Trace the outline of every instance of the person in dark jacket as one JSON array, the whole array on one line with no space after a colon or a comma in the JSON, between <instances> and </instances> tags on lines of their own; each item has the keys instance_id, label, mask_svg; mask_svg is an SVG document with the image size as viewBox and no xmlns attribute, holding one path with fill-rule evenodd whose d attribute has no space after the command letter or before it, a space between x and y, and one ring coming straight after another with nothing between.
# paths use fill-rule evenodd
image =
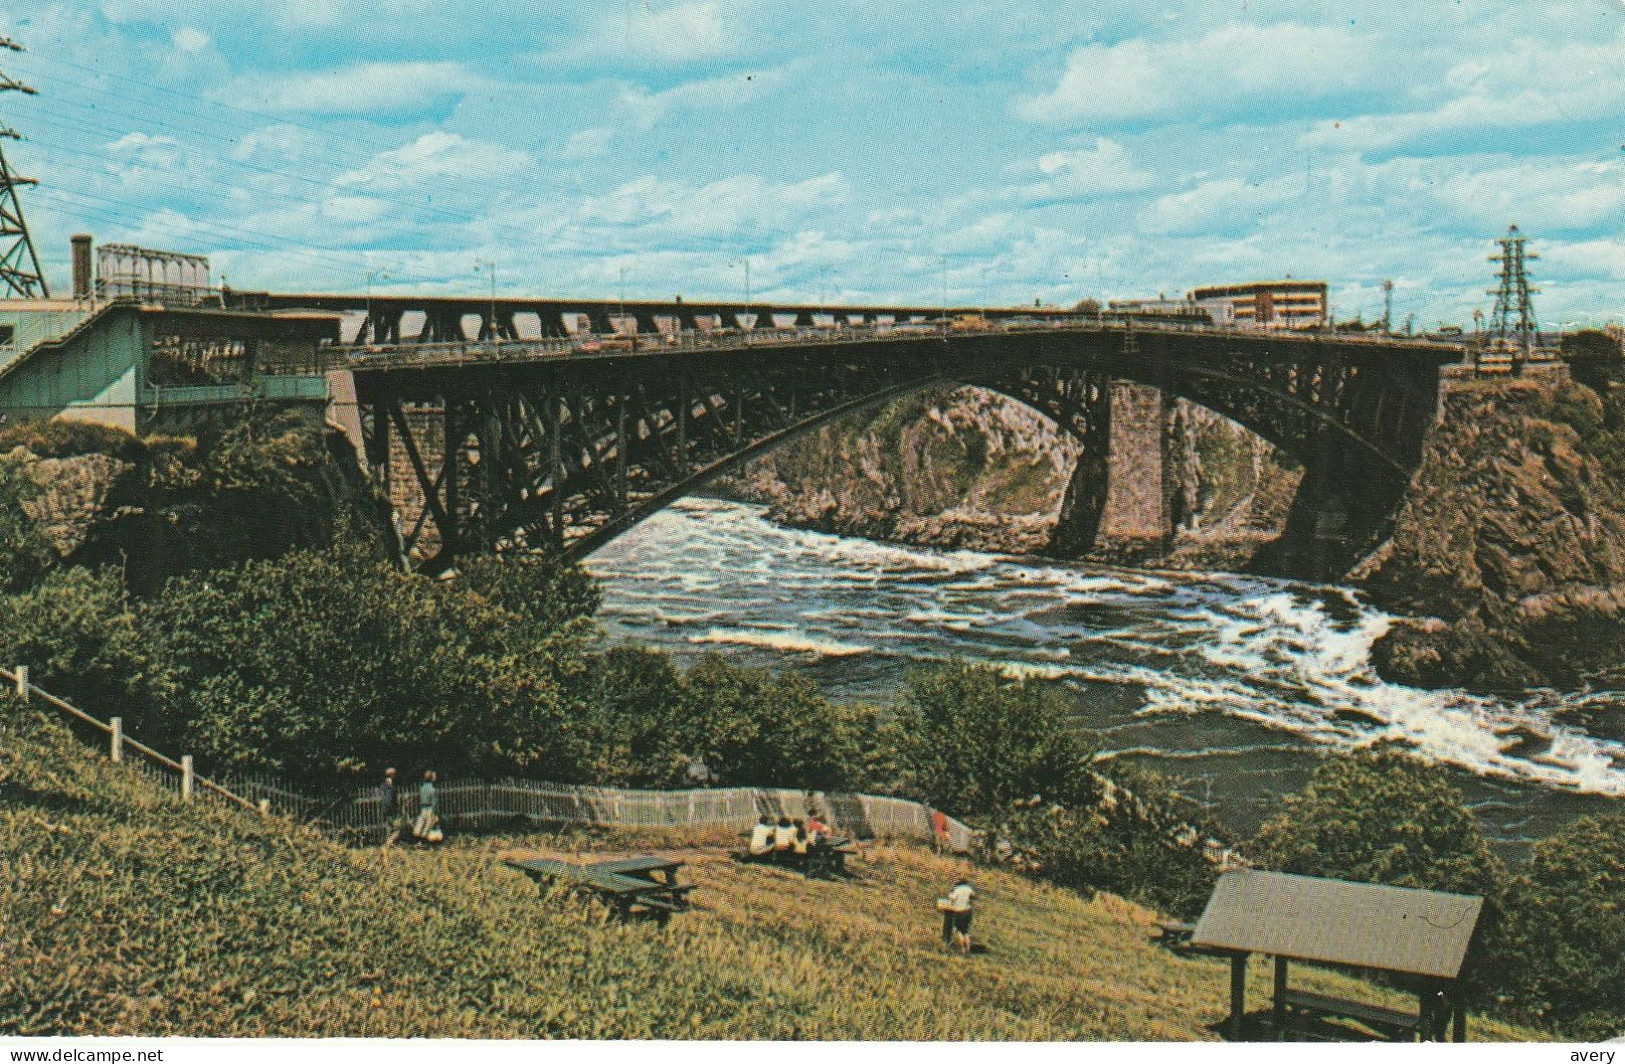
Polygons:
<instances>
[{"instance_id":1,"label":"person in dark jacket","mask_svg":"<svg viewBox=\"0 0 1625 1064\"><path fill-rule=\"evenodd\" d=\"M401 821L398 790L396 781L397 769L390 767L385 770L383 779L377 789L379 801L382 846L390 846L397 841L404 827Z\"/></svg>"}]
</instances>

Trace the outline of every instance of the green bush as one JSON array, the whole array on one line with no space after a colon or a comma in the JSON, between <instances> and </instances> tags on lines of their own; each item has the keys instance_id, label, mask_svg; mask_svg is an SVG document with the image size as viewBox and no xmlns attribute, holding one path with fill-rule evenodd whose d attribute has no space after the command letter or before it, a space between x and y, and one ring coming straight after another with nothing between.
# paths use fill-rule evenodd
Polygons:
<instances>
[{"instance_id":1,"label":"green bush","mask_svg":"<svg viewBox=\"0 0 1625 1064\"><path fill-rule=\"evenodd\" d=\"M388 763L414 768L431 764L443 773L496 776L521 772L574 779L586 755L585 738L571 716L562 683L577 670L588 631L575 616L515 612L487 594L489 586L423 580L351 552L301 551L270 561L179 579L143 612L143 629L157 643L155 697L174 742L210 764L273 771L307 787L333 786ZM556 572L559 562L512 565L503 596L520 602L572 581Z\"/></svg>"},{"instance_id":2,"label":"green bush","mask_svg":"<svg viewBox=\"0 0 1625 1064\"><path fill-rule=\"evenodd\" d=\"M736 666L716 655L708 655L690 667L684 678L686 697L682 718L670 724L674 741L683 758L718 786L767 786L815 789L845 789L861 779L869 711L861 707L834 705L822 697L814 683L801 675Z\"/></svg>"},{"instance_id":3,"label":"green bush","mask_svg":"<svg viewBox=\"0 0 1625 1064\"><path fill-rule=\"evenodd\" d=\"M1505 868L1489 847L1476 819L1439 768L1390 747L1330 756L1318 766L1300 795L1285 797L1283 812L1260 828L1253 854L1265 866L1286 872L1499 898L1505 877Z\"/></svg>"},{"instance_id":4,"label":"green bush","mask_svg":"<svg viewBox=\"0 0 1625 1064\"><path fill-rule=\"evenodd\" d=\"M1193 823L1193 810L1161 776L1117 766L1114 770L1115 795L1086 808L1036 803L1017 809L999 828L1000 834L1012 840L1025 857L1036 862L1043 877L1062 886L1086 892L1102 890L1125 896L1182 919L1195 919L1210 896L1219 868L1205 856L1203 844L1212 833L1205 824Z\"/></svg>"},{"instance_id":5,"label":"green bush","mask_svg":"<svg viewBox=\"0 0 1625 1064\"><path fill-rule=\"evenodd\" d=\"M1625 814L1583 819L1535 845L1528 865L1510 883L1505 897L1503 928L1491 962L1511 1011L1520 1017L1554 1025L1570 1038L1589 1040L1615 1036L1625 1027Z\"/></svg>"},{"instance_id":6,"label":"green bush","mask_svg":"<svg viewBox=\"0 0 1625 1064\"><path fill-rule=\"evenodd\" d=\"M35 683L54 694L102 716L123 715L132 730L142 727L145 682L148 669L147 648L139 620L117 571L73 568L52 571L36 588L6 600L5 665L26 664Z\"/></svg>"},{"instance_id":7,"label":"green bush","mask_svg":"<svg viewBox=\"0 0 1625 1064\"><path fill-rule=\"evenodd\" d=\"M957 816L986 819L1036 796L1060 804L1093 805L1096 788L1088 766L1094 751L1079 731L1064 697L1050 685L1028 680L1011 680L994 668L957 663L914 673L885 738L896 749L900 790Z\"/></svg>"},{"instance_id":8,"label":"green bush","mask_svg":"<svg viewBox=\"0 0 1625 1064\"><path fill-rule=\"evenodd\" d=\"M16 594L36 586L56 561L56 556L39 525L27 516L21 505L38 494L39 488L29 475L27 463L21 453L0 448L0 594Z\"/></svg>"}]
</instances>

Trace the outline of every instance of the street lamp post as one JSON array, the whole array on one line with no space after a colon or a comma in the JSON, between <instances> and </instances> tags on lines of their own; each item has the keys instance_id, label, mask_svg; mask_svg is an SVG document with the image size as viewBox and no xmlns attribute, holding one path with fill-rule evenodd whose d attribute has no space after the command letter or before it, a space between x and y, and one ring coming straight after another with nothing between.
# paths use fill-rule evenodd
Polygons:
<instances>
[{"instance_id":1,"label":"street lamp post","mask_svg":"<svg viewBox=\"0 0 1625 1064\"><path fill-rule=\"evenodd\" d=\"M487 342L494 348L498 330L496 300L496 265L494 260L476 260L476 272L483 268L489 273L491 290L490 299L490 310L485 329Z\"/></svg>"},{"instance_id":2,"label":"street lamp post","mask_svg":"<svg viewBox=\"0 0 1625 1064\"><path fill-rule=\"evenodd\" d=\"M373 284L376 279L387 279L389 275L385 268L378 268L368 272L366 276L366 316L362 334L369 342L377 342L372 306L372 294Z\"/></svg>"}]
</instances>

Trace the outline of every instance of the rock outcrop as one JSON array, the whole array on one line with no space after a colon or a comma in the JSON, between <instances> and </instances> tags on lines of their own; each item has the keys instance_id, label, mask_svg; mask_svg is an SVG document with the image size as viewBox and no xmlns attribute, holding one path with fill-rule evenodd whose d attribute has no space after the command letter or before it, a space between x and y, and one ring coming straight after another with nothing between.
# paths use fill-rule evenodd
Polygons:
<instances>
[{"instance_id":1,"label":"rock outcrop","mask_svg":"<svg viewBox=\"0 0 1625 1064\"><path fill-rule=\"evenodd\" d=\"M1625 675L1625 484L1598 454L1598 445L1608 439L1602 400L1593 390L1578 385L1516 381L1495 383L1467 382L1454 384L1389 540L1349 575L1381 605L1414 618L1400 621L1376 646L1377 666L1391 680L1427 686L1451 685L1488 692L1548 685L1569 689L1593 678L1608 684Z\"/></svg>"},{"instance_id":2,"label":"rock outcrop","mask_svg":"<svg viewBox=\"0 0 1625 1064\"><path fill-rule=\"evenodd\" d=\"M133 590L150 594L172 575L280 555L290 549L323 545L344 534L382 542L383 515L343 442L299 426L270 423L244 424L208 440L157 438L140 440L121 431L71 421L14 427L0 434L0 586L23 589L57 566L119 565Z\"/></svg>"},{"instance_id":3,"label":"rock outcrop","mask_svg":"<svg viewBox=\"0 0 1625 1064\"><path fill-rule=\"evenodd\" d=\"M885 540L1012 553L1052 553L1057 520L1081 451L1080 444L1046 418L1014 400L978 388L952 387L895 400L875 413L845 418L773 451L718 488L726 495L769 504L775 519L791 525ZM1172 422L1171 503L1178 530L1171 553L1147 550L1143 537L1119 542L1105 535L1084 555L1095 560L1191 567L1244 568L1255 552L1280 534L1299 474L1285 467L1268 444L1211 411L1180 402Z\"/></svg>"}]
</instances>

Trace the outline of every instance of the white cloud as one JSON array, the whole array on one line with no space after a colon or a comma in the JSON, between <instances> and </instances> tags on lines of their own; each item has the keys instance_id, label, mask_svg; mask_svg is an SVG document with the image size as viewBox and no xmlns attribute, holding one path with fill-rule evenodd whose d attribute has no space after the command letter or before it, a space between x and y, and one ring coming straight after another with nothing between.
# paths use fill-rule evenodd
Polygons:
<instances>
[{"instance_id":1,"label":"white cloud","mask_svg":"<svg viewBox=\"0 0 1625 1064\"><path fill-rule=\"evenodd\" d=\"M625 184L606 195L588 199L578 208L577 219L588 225L608 225L630 237L629 229L649 229L671 234L715 236L759 233L780 234L796 230L801 220L825 208L841 205L849 199L850 189L844 177L836 172L795 182L771 182L747 173L696 186L647 176Z\"/></svg>"},{"instance_id":2,"label":"white cloud","mask_svg":"<svg viewBox=\"0 0 1625 1064\"><path fill-rule=\"evenodd\" d=\"M1490 136L1501 130L1614 119L1625 109L1625 30L1620 30L1612 40L1601 43L1514 41L1492 54L1456 60L1429 94L1431 106L1390 114L1375 114L1321 122L1297 139L1301 147L1368 152L1409 149L1436 155L1443 137L1478 131ZM1442 50L1434 56L1446 59L1451 53Z\"/></svg>"},{"instance_id":3,"label":"white cloud","mask_svg":"<svg viewBox=\"0 0 1625 1064\"><path fill-rule=\"evenodd\" d=\"M333 180L334 186L392 189L442 179L488 181L516 177L531 168L532 160L526 153L500 146L472 141L454 133L437 131L425 134L400 148L381 152L363 169L345 172Z\"/></svg>"},{"instance_id":4,"label":"white cloud","mask_svg":"<svg viewBox=\"0 0 1625 1064\"><path fill-rule=\"evenodd\" d=\"M669 62L684 62L718 57L730 51L731 39L716 0L702 0L656 11L647 7L635 13L627 30L627 45L635 54Z\"/></svg>"},{"instance_id":5,"label":"white cloud","mask_svg":"<svg viewBox=\"0 0 1625 1064\"><path fill-rule=\"evenodd\" d=\"M1032 121L1056 123L1092 122L1114 124L1179 114L1188 116L1228 114L1241 110L1297 110L1303 103L1343 93L1366 83L1375 49L1370 39L1339 27L1281 23L1265 26L1234 25L1215 29L1194 40L1156 41L1136 38L1110 45L1089 44L1073 51L1054 90L1017 99L1016 113Z\"/></svg>"},{"instance_id":6,"label":"white cloud","mask_svg":"<svg viewBox=\"0 0 1625 1064\"><path fill-rule=\"evenodd\" d=\"M135 130L106 145L105 150L110 154L140 164L165 167L173 165L180 159L182 152L176 139L167 135L151 135Z\"/></svg>"},{"instance_id":7,"label":"white cloud","mask_svg":"<svg viewBox=\"0 0 1625 1064\"><path fill-rule=\"evenodd\" d=\"M172 37L173 42L180 51L188 53L196 53L208 47L211 42L211 36L191 26L185 26L173 32Z\"/></svg>"},{"instance_id":8,"label":"white cloud","mask_svg":"<svg viewBox=\"0 0 1625 1064\"><path fill-rule=\"evenodd\" d=\"M232 84L224 96L233 105L284 113L327 115L383 115L416 113L468 92L479 83L461 64L450 62L377 62L324 71L302 71L285 74L251 75Z\"/></svg>"},{"instance_id":9,"label":"white cloud","mask_svg":"<svg viewBox=\"0 0 1625 1064\"><path fill-rule=\"evenodd\" d=\"M607 154L618 131L610 127L595 127L572 134L559 154L564 160L582 160L600 157Z\"/></svg>"},{"instance_id":10,"label":"white cloud","mask_svg":"<svg viewBox=\"0 0 1625 1064\"><path fill-rule=\"evenodd\" d=\"M1163 195L1147 206L1139 215L1139 225L1143 230L1164 234L1206 233L1213 235L1232 233L1254 228L1303 195L1303 181L1287 177L1260 183L1232 177L1203 182L1185 191Z\"/></svg>"},{"instance_id":11,"label":"white cloud","mask_svg":"<svg viewBox=\"0 0 1625 1064\"><path fill-rule=\"evenodd\" d=\"M636 118L641 127L649 129L673 111L714 111L738 108L756 102L782 87L794 72L794 66L766 71L741 71L712 78L688 82L660 91L651 93L639 87L628 88L621 93L618 103Z\"/></svg>"},{"instance_id":12,"label":"white cloud","mask_svg":"<svg viewBox=\"0 0 1625 1064\"><path fill-rule=\"evenodd\" d=\"M1616 229L1625 219L1625 168L1615 163L1567 163L1542 161L1458 172L1441 181L1434 197L1460 217L1492 231L1513 220L1532 231L1581 229L1606 225Z\"/></svg>"},{"instance_id":13,"label":"white cloud","mask_svg":"<svg viewBox=\"0 0 1625 1064\"><path fill-rule=\"evenodd\" d=\"M1040 200L1131 192L1145 189L1153 183L1154 175L1137 164L1129 150L1116 140L1098 136L1091 147L1052 151L1039 157L1035 165L1045 179L1028 185L1021 190L1021 195L1028 200Z\"/></svg>"}]
</instances>

